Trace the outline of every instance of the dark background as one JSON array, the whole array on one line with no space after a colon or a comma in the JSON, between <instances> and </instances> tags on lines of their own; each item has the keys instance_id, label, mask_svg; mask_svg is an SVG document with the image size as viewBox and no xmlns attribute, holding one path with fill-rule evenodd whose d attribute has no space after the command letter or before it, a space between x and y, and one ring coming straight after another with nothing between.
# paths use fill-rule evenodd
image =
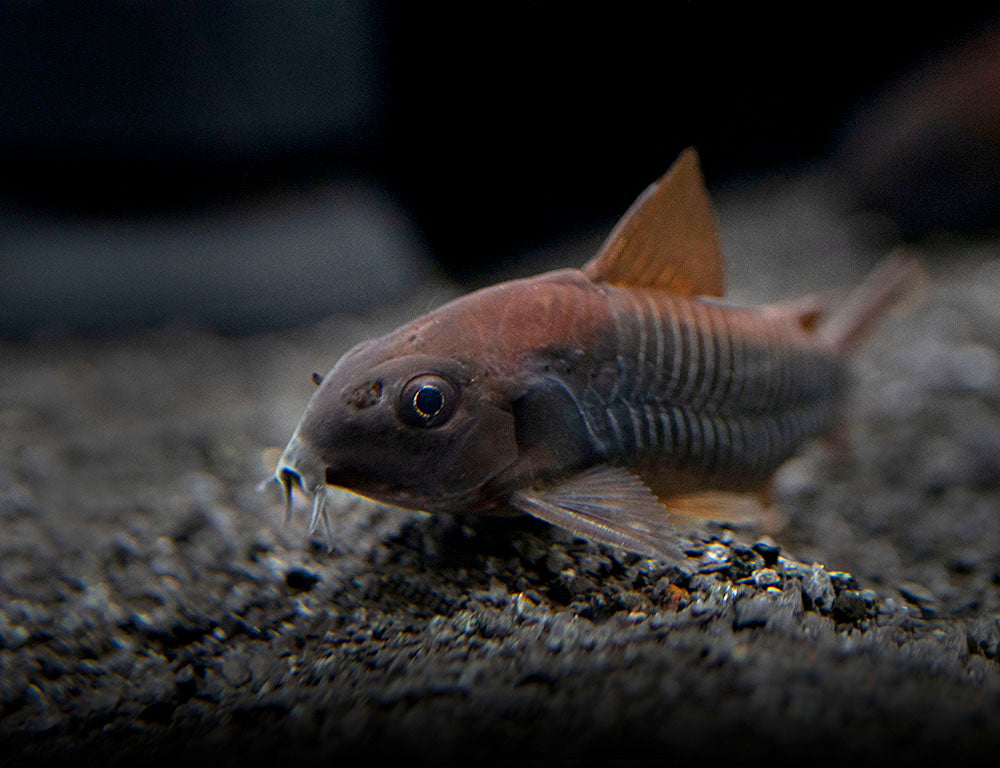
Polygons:
<instances>
[{"instance_id":1,"label":"dark background","mask_svg":"<svg viewBox=\"0 0 1000 768\"><path fill-rule=\"evenodd\" d=\"M765 11L702 3L596 11L574 5L503 4L475 12L424 4L243 2L0 3L0 765L173 765L344 762L344 756L430 759L696 757L695 764L843 754L842 765L918 763L933 751L997 758L1000 722L1000 236L990 236L1000 205L1000 25L950 4L888 18L837 3ZM890 314L848 364L851 381L836 439L808 445L779 471L767 514L731 525L675 519L687 556L680 569L629 556L525 519L424 516L337 494L331 499L335 548L307 532L308 503L299 496L289 522L276 486L264 485L314 390L309 372L329 370L344 351L498 275L581 263L637 193L691 143L699 148L718 213L733 301L757 304L819 291L832 305L898 242L911 239L930 276L924 297Z\"/></svg>"},{"instance_id":2,"label":"dark background","mask_svg":"<svg viewBox=\"0 0 1000 768\"><path fill-rule=\"evenodd\" d=\"M335 181L369 189L410 222L424 250L453 276L469 278L551 238L603 229L688 145L698 146L710 187L843 157L844 141L894 89L989 26L989 15L952 4L924 12L834 4L772 8L712 3L586 5L511 3L480 7L370 1L323 3L3 3L0 7L0 211L12 224L0 231L0 263L8 277L8 310L0 323L2 335L104 330L167 322L175 313L231 332L304 322L352 304L332 289L298 314L275 310L256 323L247 319L238 296L225 311L206 308L220 288L205 277L206 299L185 303L193 288L165 275L163 293L175 296L161 308L155 291L143 293L143 304L118 317L107 306L128 301L130 269L139 261L190 260L183 268L195 273L208 252L216 270L240 269L242 257L227 235L167 257L154 239L178 221L206 216L207 231L217 225L214 213L262 209ZM85 230L84 242L101 242L102 227L127 223L143 232L142 244L104 255L103 269L122 282L93 312L87 309L96 288L84 280L39 311L38 294L59 280L68 258L87 263L87 246L44 238L67 222ZM306 283L311 266L298 263L294 241L259 269L260 281ZM921 237L929 229L963 229L966 220L931 221L896 215L902 233ZM849 172L865 177L879 152L868 140ZM362 273L378 255L377 247L343 263L330 254L330 263ZM30 283L30 272L51 272L47 280ZM32 232L32 248L19 248L25 230ZM378 297L393 298L401 289L388 287Z\"/></svg>"}]
</instances>

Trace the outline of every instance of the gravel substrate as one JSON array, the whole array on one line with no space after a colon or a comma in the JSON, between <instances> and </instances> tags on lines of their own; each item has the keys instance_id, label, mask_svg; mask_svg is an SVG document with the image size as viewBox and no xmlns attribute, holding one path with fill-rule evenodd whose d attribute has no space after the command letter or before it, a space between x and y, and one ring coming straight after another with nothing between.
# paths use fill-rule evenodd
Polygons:
<instances>
[{"instance_id":1,"label":"gravel substrate","mask_svg":"<svg viewBox=\"0 0 1000 768\"><path fill-rule=\"evenodd\" d=\"M918 756L934 748L1000 750L1000 245L989 242L925 252L936 282L922 307L888 321L855 362L856 379L839 445L813 444L779 472L775 507L765 518L728 527L704 522L681 524L688 561L681 569L596 546L529 519L439 519L339 497L334 551L307 537L301 517L284 529L277 489L257 490L310 395L309 371L326 369L357 339L419 313L450 289L432 290L390 318L337 318L305 330L234 340L179 327L115 340L0 343L0 763L47 758L108 764L211 757L219 764L376 754L433 757L687 757L720 762L791 748L803 759L837 753Z\"/></svg>"}]
</instances>

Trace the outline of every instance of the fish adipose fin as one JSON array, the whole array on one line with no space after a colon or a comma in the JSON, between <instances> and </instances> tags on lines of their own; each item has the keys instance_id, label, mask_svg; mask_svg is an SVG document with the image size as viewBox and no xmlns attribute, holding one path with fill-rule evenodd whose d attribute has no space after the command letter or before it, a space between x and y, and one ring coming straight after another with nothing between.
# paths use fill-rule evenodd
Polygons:
<instances>
[{"instance_id":1,"label":"fish adipose fin","mask_svg":"<svg viewBox=\"0 0 1000 768\"><path fill-rule=\"evenodd\" d=\"M722 297L724 293L724 265L714 212L703 180L696 151L688 147L661 179L647 188L633 204L616 226L598 253L582 270L591 281L629 287L660 288L685 297L702 296Z\"/></svg>"},{"instance_id":2,"label":"fish adipose fin","mask_svg":"<svg viewBox=\"0 0 1000 768\"><path fill-rule=\"evenodd\" d=\"M814 334L823 320L827 309L826 302L823 298L814 293L791 300L766 306L762 308L763 314L788 319L807 333Z\"/></svg>"},{"instance_id":3,"label":"fish adipose fin","mask_svg":"<svg viewBox=\"0 0 1000 768\"><path fill-rule=\"evenodd\" d=\"M549 523L569 530L582 537L617 547L674 561L685 560L676 543L676 534L667 522L667 510L640 479L620 467L599 466L579 473L550 488L519 490L509 499L512 506Z\"/></svg>"}]
</instances>

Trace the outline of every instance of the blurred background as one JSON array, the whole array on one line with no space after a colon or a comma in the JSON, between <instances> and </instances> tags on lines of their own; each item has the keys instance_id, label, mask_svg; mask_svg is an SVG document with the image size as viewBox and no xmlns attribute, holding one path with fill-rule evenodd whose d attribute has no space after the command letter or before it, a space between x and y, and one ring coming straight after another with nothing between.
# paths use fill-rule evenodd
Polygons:
<instances>
[{"instance_id":1,"label":"blurred background","mask_svg":"<svg viewBox=\"0 0 1000 768\"><path fill-rule=\"evenodd\" d=\"M72 3L5 1L0 8L0 336L10 338L118 333L179 322L239 334L304 324L333 313L367 311L399 300L425 279L443 276L471 287L507 273L533 271L532 257L562 241L597 243L641 189L664 171L684 146L697 145L709 185L721 201L724 236L726 193L772 177L821 172L839 211L866 217L873 248L946 236L974 237L997 227L1000 206L1000 16L952 4L926 14L877 12L851 4L792 10L710 3L624 4L601 7L515 2L485 8L360 0L350 2ZM769 208L760 227L781 213Z\"/></svg>"}]
</instances>

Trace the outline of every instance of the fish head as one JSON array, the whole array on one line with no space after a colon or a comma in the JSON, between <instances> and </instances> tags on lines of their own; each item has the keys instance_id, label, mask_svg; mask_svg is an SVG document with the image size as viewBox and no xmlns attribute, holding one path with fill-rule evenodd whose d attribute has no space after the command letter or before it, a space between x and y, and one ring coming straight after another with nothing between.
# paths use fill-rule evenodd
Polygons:
<instances>
[{"instance_id":1,"label":"fish head","mask_svg":"<svg viewBox=\"0 0 1000 768\"><path fill-rule=\"evenodd\" d=\"M392 335L364 342L345 354L320 382L280 460L275 474L288 493L294 484L313 497L330 484L394 506L431 511L454 511L483 503L491 481L517 460L514 418L494 389L487 367L451 354L431 354L411 344L397 343L398 338L412 340L415 335L403 329Z\"/></svg>"}]
</instances>

